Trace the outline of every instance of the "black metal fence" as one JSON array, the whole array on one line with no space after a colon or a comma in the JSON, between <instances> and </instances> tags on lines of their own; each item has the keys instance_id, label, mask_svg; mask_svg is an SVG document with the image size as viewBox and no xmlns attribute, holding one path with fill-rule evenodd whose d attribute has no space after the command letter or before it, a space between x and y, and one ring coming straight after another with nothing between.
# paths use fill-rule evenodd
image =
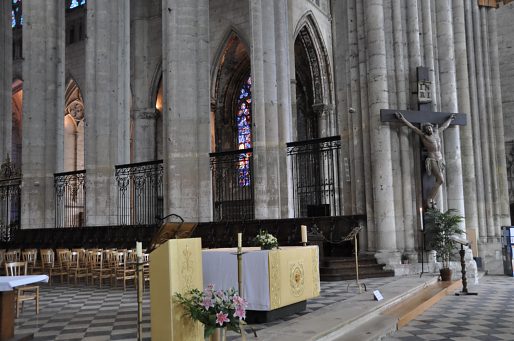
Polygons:
<instances>
[{"instance_id":1,"label":"black metal fence","mask_svg":"<svg viewBox=\"0 0 514 341\"><path fill-rule=\"evenodd\" d=\"M224 152L210 153L210 160L213 184L214 212L214 221L220 221L249 220L254 219L254 190L253 167L253 149L247 149Z\"/></svg>"},{"instance_id":2,"label":"black metal fence","mask_svg":"<svg viewBox=\"0 0 514 341\"><path fill-rule=\"evenodd\" d=\"M340 136L330 137L287 143L287 153L291 160L291 170L294 186L293 191L295 210L295 217L333 216L340 215L340 188L339 184L340 176L340 165L339 161L341 144Z\"/></svg>"},{"instance_id":3,"label":"black metal fence","mask_svg":"<svg viewBox=\"0 0 514 341\"><path fill-rule=\"evenodd\" d=\"M67 227L80 227L84 226L85 222L86 186L85 188L86 170L81 170L79 171L74 171L54 174L55 200L55 212L56 216L55 221L55 226L58 228Z\"/></svg>"},{"instance_id":4,"label":"black metal fence","mask_svg":"<svg viewBox=\"0 0 514 341\"><path fill-rule=\"evenodd\" d=\"M156 224L156 217L162 217L163 213L163 160L153 161L115 166L115 175L118 187L118 225L152 225Z\"/></svg>"},{"instance_id":5,"label":"black metal fence","mask_svg":"<svg viewBox=\"0 0 514 341\"><path fill-rule=\"evenodd\" d=\"M6 160L0 167L0 243L6 243L12 240L16 232L20 228L21 208L21 173L10 160L8 156Z\"/></svg>"}]
</instances>

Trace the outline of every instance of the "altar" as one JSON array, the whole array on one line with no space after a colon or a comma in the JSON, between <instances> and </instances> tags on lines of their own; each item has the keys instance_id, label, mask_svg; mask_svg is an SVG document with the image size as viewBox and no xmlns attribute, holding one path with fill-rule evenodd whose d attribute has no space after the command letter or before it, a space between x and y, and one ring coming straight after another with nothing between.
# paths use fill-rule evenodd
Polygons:
<instances>
[{"instance_id":1,"label":"altar","mask_svg":"<svg viewBox=\"0 0 514 341\"><path fill-rule=\"evenodd\" d=\"M303 309L305 309L305 300L319 296L320 292L319 261L318 246L313 246L300 247L281 247L275 250L260 250L260 248L248 247L243 248L243 294L248 303L247 310L268 312L282 308L303 303ZM204 287L212 283L219 289L238 288L236 248L226 248L224 249L211 249L202 251L203 279Z\"/></svg>"},{"instance_id":2,"label":"altar","mask_svg":"<svg viewBox=\"0 0 514 341\"><path fill-rule=\"evenodd\" d=\"M27 276L0 276L0 341L9 340L14 337L14 303L15 305L14 289L19 286L40 282L48 282L48 275L29 275Z\"/></svg>"}]
</instances>

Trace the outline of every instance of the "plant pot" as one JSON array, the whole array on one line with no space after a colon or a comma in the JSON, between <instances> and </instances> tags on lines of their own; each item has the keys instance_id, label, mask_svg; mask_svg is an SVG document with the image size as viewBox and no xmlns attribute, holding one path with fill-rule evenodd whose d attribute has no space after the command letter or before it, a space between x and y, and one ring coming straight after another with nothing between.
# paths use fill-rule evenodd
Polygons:
<instances>
[{"instance_id":1,"label":"plant pot","mask_svg":"<svg viewBox=\"0 0 514 341\"><path fill-rule=\"evenodd\" d=\"M226 329L225 327L223 328L216 328L213 334L211 334L209 340L212 341L226 341Z\"/></svg>"},{"instance_id":2,"label":"plant pot","mask_svg":"<svg viewBox=\"0 0 514 341\"><path fill-rule=\"evenodd\" d=\"M452 270L448 268L442 268L444 269L440 269L440 274L442 282L443 281L451 281L452 277Z\"/></svg>"},{"instance_id":3,"label":"plant pot","mask_svg":"<svg viewBox=\"0 0 514 341\"><path fill-rule=\"evenodd\" d=\"M270 246L266 245L267 246L261 245L261 250L270 250L274 247Z\"/></svg>"}]
</instances>

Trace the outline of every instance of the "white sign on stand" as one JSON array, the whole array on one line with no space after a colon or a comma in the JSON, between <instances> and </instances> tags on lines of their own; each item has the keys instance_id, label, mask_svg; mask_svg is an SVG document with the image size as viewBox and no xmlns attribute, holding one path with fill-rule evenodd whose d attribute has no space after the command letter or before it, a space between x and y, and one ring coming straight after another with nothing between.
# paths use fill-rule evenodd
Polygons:
<instances>
[{"instance_id":1,"label":"white sign on stand","mask_svg":"<svg viewBox=\"0 0 514 341\"><path fill-rule=\"evenodd\" d=\"M374 300L379 301L383 299L383 297L379 290L375 290L373 291L374 299Z\"/></svg>"}]
</instances>

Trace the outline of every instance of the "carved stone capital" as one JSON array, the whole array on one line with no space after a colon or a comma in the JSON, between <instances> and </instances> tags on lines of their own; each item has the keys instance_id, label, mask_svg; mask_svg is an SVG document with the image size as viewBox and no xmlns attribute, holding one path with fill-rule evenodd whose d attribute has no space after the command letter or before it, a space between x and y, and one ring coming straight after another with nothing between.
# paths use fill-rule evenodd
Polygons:
<instances>
[{"instance_id":1,"label":"carved stone capital","mask_svg":"<svg viewBox=\"0 0 514 341\"><path fill-rule=\"evenodd\" d=\"M159 113L157 110L138 110L134 112L134 118L137 119L150 120L154 120L158 118L160 114Z\"/></svg>"}]
</instances>

